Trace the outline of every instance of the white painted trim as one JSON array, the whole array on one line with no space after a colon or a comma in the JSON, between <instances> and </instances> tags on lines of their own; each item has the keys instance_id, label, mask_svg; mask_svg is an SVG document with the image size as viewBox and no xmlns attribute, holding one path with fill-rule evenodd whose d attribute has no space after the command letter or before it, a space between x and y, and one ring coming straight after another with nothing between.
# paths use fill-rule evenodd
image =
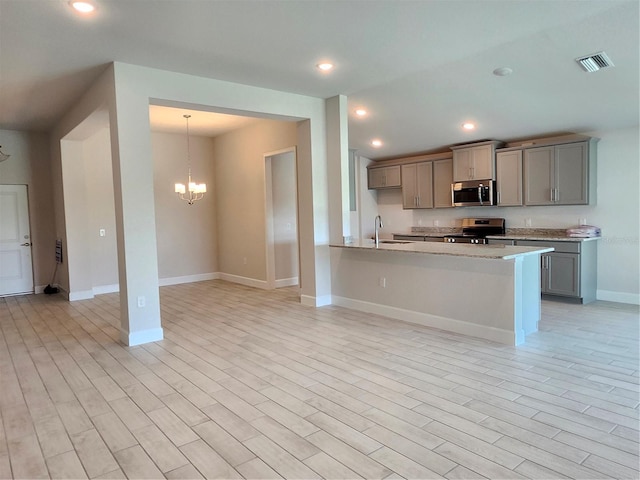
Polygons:
<instances>
[{"instance_id":1,"label":"white painted trim","mask_svg":"<svg viewBox=\"0 0 640 480\"><path fill-rule=\"evenodd\" d=\"M94 294L93 289L91 290L79 291L69 292L68 296L68 300L71 301L77 301L82 300L93 299L94 298Z\"/></svg>"},{"instance_id":2,"label":"white painted trim","mask_svg":"<svg viewBox=\"0 0 640 480\"><path fill-rule=\"evenodd\" d=\"M113 284L109 285L105 285L94 287L92 288L94 295L97 295L111 293L115 293L119 292L119 284Z\"/></svg>"},{"instance_id":3,"label":"white painted trim","mask_svg":"<svg viewBox=\"0 0 640 480\"><path fill-rule=\"evenodd\" d=\"M330 305L332 304L332 298L335 298L330 295L315 297L307 295L301 295L300 298L301 304L312 307L320 307Z\"/></svg>"},{"instance_id":4,"label":"white painted trim","mask_svg":"<svg viewBox=\"0 0 640 480\"><path fill-rule=\"evenodd\" d=\"M161 278L159 280L159 286L165 286L197 282L211 280L215 280L221 278L219 272L210 272L212 273L197 274L184 276Z\"/></svg>"},{"instance_id":5,"label":"white painted trim","mask_svg":"<svg viewBox=\"0 0 640 480\"><path fill-rule=\"evenodd\" d=\"M163 339L163 328L154 328L151 329L133 332L127 332L123 330L120 331L120 340L128 346L134 346L152 342L159 341Z\"/></svg>"},{"instance_id":6,"label":"white painted trim","mask_svg":"<svg viewBox=\"0 0 640 480\"><path fill-rule=\"evenodd\" d=\"M267 281L263 280L259 280L235 275L226 273L219 273L220 279L234 283L240 284L256 288L264 289L268 289Z\"/></svg>"},{"instance_id":7,"label":"white painted trim","mask_svg":"<svg viewBox=\"0 0 640 480\"><path fill-rule=\"evenodd\" d=\"M597 290L596 297L599 300L608 301L627 304L640 305L640 294L633 293L621 292L602 290Z\"/></svg>"},{"instance_id":8,"label":"white painted trim","mask_svg":"<svg viewBox=\"0 0 640 480\"><path fill-rule=\"evenodd\" d=\"M333 304L340 306L367 313L371 313L388 317L433 328L488 340L503 344L511 345L515 345L518 339L524 339L524 332L513 332L492 327L488 327L450 318L433 315L404 309L357 300L337 296L333 296Z\"/></svg>"},{"instance_id":9,"label":"white painted trim","mask_svg":"<svg viewBox=\"0 0 640 480\"><path fill-rule=\"evenodd\" d=\"M299 278L297 277L290 277L292 278L280 279L276 280L275 283L275 288L280 288L284 287L295 286L299 284Z\"/></svg>"},{"instance_id":10,"label":"white painted trim","mask_svg":"<svg viewBox=\"0 0 640 480\"><path fill-rule=\"evenodd\" d=\"M263 154L263 157L270 157L280 155L280 154L291 153L297 154L297 146L291 146L279 150L267 152Z\"/></svg>"},{"instance_id":11,"label":"white painted trim","mask_svg":"<svg viewBox=\"0 0 640 480\"><path fill-rule=\"evenodd\" d=\"M275 270L275 237L273 217L273 195L272 158L276 156L291 153L293 154L294 168L294 173L296 185L295 199L296 209L296 230L297 234L296 241L296 247L298 251L298 275L301 271L300 260L299 221L298 190L299 186L298 175L298 169L297 146L293 146L282 149L264 153L263 158L265 169L265 245L266 271L266 279L267 289L280 288L284 286L292 286L293 284L281 284L282 280L277 280ZM298 284L298 279L295 284Z\"/></svg>"}]
</instances>

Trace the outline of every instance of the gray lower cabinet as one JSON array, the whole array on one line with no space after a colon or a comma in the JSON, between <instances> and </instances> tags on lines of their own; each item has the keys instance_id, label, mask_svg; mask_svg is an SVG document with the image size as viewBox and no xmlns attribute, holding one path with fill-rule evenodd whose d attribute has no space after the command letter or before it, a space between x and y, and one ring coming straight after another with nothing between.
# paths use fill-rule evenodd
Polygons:
<instances>
[{"instance_id":1,"label":"gray lower cabinet","mask_svg":"<svg viewBox=\"0 0 640 480\"><path fill-rule=\"evenodd\" d=\"M497 244L513 246L514 244L514 240L508 239L496 239L490 238L492 239L488 239L488 244Z\"/></svg>"},{"instance_id":2,"label":"gray lower cabinet","mask_svg":"<svg viewBox=\"0 0 640 480\"><path fill-rule=\"evenodd\" d=\"M431 242L443 242L443 237L438 237L423 235L411 235L393 234L393 239L396 240L414 241Z\"/></svg>"},{"instance_id":3,"label":"gray lower cabinet","mask_svg":"<svg viewBox=\"0 0 640 480\"><path fill-rule=\"evenodd\" d=\"M597 280L597 241L560 241L516 240L514 245L523 246L546 247L553 247L555 251L541 255L541 294L559 296L574 299L583 303L588 303L596 299Z\"/></svg>"}]
</instances>

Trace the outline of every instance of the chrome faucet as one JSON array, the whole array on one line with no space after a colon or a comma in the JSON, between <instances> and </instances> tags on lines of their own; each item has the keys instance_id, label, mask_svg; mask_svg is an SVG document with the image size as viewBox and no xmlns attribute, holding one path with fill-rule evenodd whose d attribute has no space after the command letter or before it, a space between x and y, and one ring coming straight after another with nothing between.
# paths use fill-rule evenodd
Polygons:
<instances>
[{"instance_id":1,"label":"chrome faucet","mask_svg":"<svg viewBox=\"0 0 640 480\"><path fill-rule=\"evenodd\" d=\"M379 245L379 229L384 227L383 226L382 220L380 215L377 215L374 220L375 241L375 246L378 247Z\"/></svg>"}]
</instances>

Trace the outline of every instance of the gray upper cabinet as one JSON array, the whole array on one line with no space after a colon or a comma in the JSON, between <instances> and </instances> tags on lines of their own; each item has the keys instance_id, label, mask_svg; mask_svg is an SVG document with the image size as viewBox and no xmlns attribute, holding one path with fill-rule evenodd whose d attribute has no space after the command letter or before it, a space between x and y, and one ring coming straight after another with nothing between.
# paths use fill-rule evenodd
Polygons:
<instances>
[{"instance_id":1,"label":"gray upper cabinet","mask_svg":"<svg viewBox=\"0 0 640 480\"><path fill-rule=\"evenodd\" d=\"M500 206L519 206L523 205L523 154L522 150L510 150L512 151L496 152L496 174L497 196L497 204Z\"/></svg>"},{"instance_id":2,"label":"gray upper cabinet","mask_svg":"<svg viewBox=\"0 0 640 480\"><path fill-rule=\"evenodd\" d=\"M495 147L503 143L496 141L488 141L471 145L451 147L453 151L453 178L454 182L470 180L474 180L495 179Z\"/></svg>"},{"instance_id":3,"label":"gray upper cabinet","mask_svg":"<svg viewBox=\"0 0 640 480\"><path fill-rule=\"evenodd\" d=\"M401 173L399 164L394 166L378 167L372 167L368 169L368 189L397 188L401 187Z\"/></svg>"},{"instance_id":4,"label":"gray upper cabinet","mask_svg":"<svg viewBox=\"0 0 640 480\"><path fill-rule=\"evenodd\" d=\"M445 208L452 207L451 186L453 182L453 161L450 157L449 159L439 160L435 160L433 163L433 206L436 208Z\"/></svg>"},{"instance_id":5,"label":"gray upper cabinet","mask_svg":"<svg viewBox=\"0 0 640 480\"><path fill-rule=\"evenodd\" d=\"M414 164L406 164L401 166L403 209L433 208L433 162L422 162Z\"/></svg>"},{"instance_id":6,"label":"gray upper cabinet","mask_svg":"<svg viewBox=\"0 0 640 480\"><path fill-rule=\"evenodd\" d=\"M590 147L587 141L574 143L526 149L524 156L525 205L583 205L589 203L589 180Z\"/></svg>"}]
</instances>

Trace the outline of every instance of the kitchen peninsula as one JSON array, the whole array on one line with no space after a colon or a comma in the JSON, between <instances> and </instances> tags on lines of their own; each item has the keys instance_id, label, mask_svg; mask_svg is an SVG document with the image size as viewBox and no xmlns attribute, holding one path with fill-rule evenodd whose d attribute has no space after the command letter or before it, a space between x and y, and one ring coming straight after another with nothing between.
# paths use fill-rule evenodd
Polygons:
<instances>
[{"instance_id":1,"label":"kitchen peninsula","mask_svg":"<svg viewBox=\"0 0 640 480\"><path fill-rule=\"evenodd\" d=\"M399 243L382 240L377 246L369 239L350 244L331 245L332 281L332 304L368 312L457 333L473 336L509 345L517 345L523 343L527 334L537 331L540 314L540 255L552 251L552 248L412 242Z\"/></svg>"}]
</instances>

